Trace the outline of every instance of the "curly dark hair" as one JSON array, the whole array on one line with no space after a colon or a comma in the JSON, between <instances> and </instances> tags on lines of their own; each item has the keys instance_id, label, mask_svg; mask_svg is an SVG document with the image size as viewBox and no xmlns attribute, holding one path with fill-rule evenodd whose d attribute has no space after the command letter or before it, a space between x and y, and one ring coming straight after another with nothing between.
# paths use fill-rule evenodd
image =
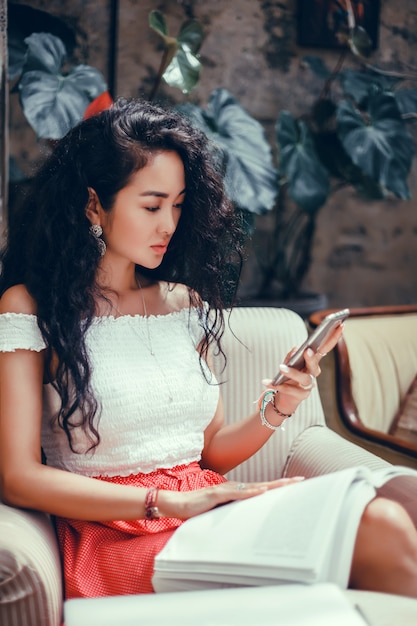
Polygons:
<instances>
[{"instance_id":1,"label":"curly dark hair","mask_svg":"<svg viewBox=\"0 0 417 626\"><path fill-rule=\"evenodd\" d=\"M81 426L90 438L92 450L99 443L98 422L100 409L91 389L91 370L85 342L86 333L95 315L97 298L104 297L95 279L100 256L97 240L89 232L90 223L85 214L90 187L95 190L104 210L111 211L116 195L155 153L166 150L176 151L183 161L187 191L179 223L162 263L156 270L138 269L152 279L186 284L191 305L197 307L205 329L205 339L201 348L201 356L214 344L216 352L222 353L220 343L224 328L223 309L232 305L240 272L242 235L239 220L225 194L215 152L205 134L179 113L143 101L119 99L108 109L78 124L57 145L33 179L29 194L18 216L10 225L6 245L1 254L0 294L13 285L24 284L37 304L38 325L47 345L47 372L62 401L57 421L66 433L71 447L71 430ZM58 369L52 377L52 353L58 357ZM208 309L201 304L203 300L209 304Z\"/></svg>"}]
</instances>

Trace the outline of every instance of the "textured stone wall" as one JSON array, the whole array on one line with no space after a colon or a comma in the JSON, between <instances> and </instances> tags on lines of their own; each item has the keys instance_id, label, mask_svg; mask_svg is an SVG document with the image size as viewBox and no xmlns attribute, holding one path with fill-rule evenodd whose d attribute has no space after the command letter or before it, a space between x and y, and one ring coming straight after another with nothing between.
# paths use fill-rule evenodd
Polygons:
<instances>
[{"instance_id":1,"label":"textured stone wall","mask_svg":"<svg viewBox=\"0 0 417 626\"><path fill-rule=\"evenodd\" d=\"M175 0L120 0L118 20L118 47L115 95L148 97L159 64L161 40L148 28L148 14L153 9L159 9L166 15L172 34L176 34L185 18L196 17L202 22L206 35L201 51L201 58L204 68L199 86L188 96L164 85L157 97L168 102L192 101L204 105L211 91L218 87L226 87L239 99L244 107L264 124L270 138L279 110L286 109L300 115L320 91L321 84L300 63L302 55L313 52L322 56L332 66L338 57L337 51L311 50L297 47L296 34L296 0ZM363 202L350 190L340 191L320 212L315 236L312 263L304 285L305 289L327 293L330 306L357 306L417 302L417 158L409 181L413 199L406 202ZM108 75L111 0L28 0L25 4L46 10L64 19L76 29L79 43L78 60L96 66ZM415 0L381 0L380 45L372 60L393 70L405 69L417 77L417 5ZM36 160L39 148L30 132L25 127L15 101L11 119L13 152L27 164ZM244 275L244 289L250 289L257 281L256 261L252 253L246 263ZM269 219L258 218L257 237L269 226Z\"/></svg>"}]
</instances>

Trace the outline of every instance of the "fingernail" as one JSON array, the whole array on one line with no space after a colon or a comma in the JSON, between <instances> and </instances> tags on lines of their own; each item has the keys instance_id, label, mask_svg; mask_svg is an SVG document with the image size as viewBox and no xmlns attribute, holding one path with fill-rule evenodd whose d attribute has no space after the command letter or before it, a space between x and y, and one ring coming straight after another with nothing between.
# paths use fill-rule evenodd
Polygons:
<instances>
[{"instance_id":1,"label":"fingernail","mask_svg":"<svg viewBox=\"0 0 417 626\"><path fill-rule=\"evenodd\" d=\"M310 348L309 347L306 351L307 356L310 357L314 355L314 353L312 349Z\"/></svg>"},{"instance_id":2,"label":"fingernail","mask_svg":"<svg viewBox=\"0 0 417 626\"><path fill-rule=\"evenodd\" d=\"M267 386L271 384L272 383L272 379L268 378L264 378L266 379L262 379L262 385Z\"/></svg>"},{"instance_id":3,"label":"fingernail","mask_svg":"<svg viewBox=\"0 0 417 626\"><path fill-rule=\"evenodd\" d=\"M286 373L290 371L289 370L288 366L284 364L280 364L279 368L281 371Z\"/></svg>"},{"instance_id":4,"label":"fingernail","mask_svg":"<svg viewBox=\"0 0 417 626\"><path fill-rule=\"evenodd\" d=\"M303 476L294 476L296 477L292 477L292 479L297 481L301 481L305 480L305 477Z\"/></svg>"}]
</instances>

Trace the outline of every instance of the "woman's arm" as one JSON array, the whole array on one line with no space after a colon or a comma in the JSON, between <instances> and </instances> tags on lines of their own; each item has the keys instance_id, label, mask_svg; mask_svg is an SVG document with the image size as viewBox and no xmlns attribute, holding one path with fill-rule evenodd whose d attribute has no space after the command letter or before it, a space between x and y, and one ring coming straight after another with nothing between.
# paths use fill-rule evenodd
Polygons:
<instances>
[{"instance_id":1,"label":"woman's arm","mask_svg":"<svg viewBox=\"0 0 417 626\"><path fill-rule=\"evenodd\" d=\"M54 515L82 520L101 521L145 518L145 505L146 489L108 483L43 465L41 461L41 432L43 384L45 351L38 352L20 349L13 352L0 352L0 482L3 500L11 505L43 511ZM230 482L192 492L180 493L160 490L158 498L158 508L163 516L185 519L206 511L221 503L254 496L268 489L284 485L289 481L282 480L265 483L250 484L243 490L237 488L237 483ZM36 314L36 309L23 286L7 291L0 302L0 313L10 312L15 313Z\"/></svg>"},{"instance_id":2,"label":"woman's arm","mask_svg":"<svg viewBox=\"0 0 417 626\"><path fill-rule=\"evenodd\" d=\"M223 475L253 455L262 447L275 431L262 424L259 409L248 417L235 423L226 425L224 421L223 405L220 399L215 416L205 431L205 443L202 458L202 466L215 470ZM276 408L283 414L289 415L294 413L299 404L309 396L311 389L305 389L301 386L308 387L313 375L315 379L321 372L319 365L322 356L307 349L304 355L306 366L302 372L292 368L284 369L285 375L289 380L283 384L273 387L270 381L264 381L267 387L278 391L275 401ZM343 325L337 328L321 348L326 354L334 347L341 336L343 329ZM270 424L278 426L286 419L275 412L269 403L266 407L265 415Z\"/></svg>"},{"instance_id":3,"label":"woman's arm","mask_svg":"<svg viewBox=\"0 0 417 626\"><path fill-rule=\"evenodd\" d=\"M43 511L51 514L75 519L97 521L145 518L145 497L148 489L112 484L42 465L40 436L42 405L43 354L26 350L16 350L16 352L0 354L0 471L3 500L11 505ZM254 496L268 489L288 484L288 479L270 482L248 484L244 490L238 489L237 483L231 482L191 492L180 493L160 490L158 498L158 509L164 517L188 518L208 510L221 503Z\"/></svg>"}]
</instances>

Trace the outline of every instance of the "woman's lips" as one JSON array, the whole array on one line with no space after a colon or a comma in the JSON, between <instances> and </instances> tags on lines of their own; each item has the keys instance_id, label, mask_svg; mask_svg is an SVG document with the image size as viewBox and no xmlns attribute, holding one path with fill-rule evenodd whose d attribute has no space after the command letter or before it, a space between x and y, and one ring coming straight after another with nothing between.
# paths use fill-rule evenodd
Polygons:
<instances>
[{"instance_id":1,"label":"woman's lips","mask_svg":"<svg viewBox=\"0 0 417 626\"><path fill-rule=\"evenodd\" d=\"M161 255L165 254L167 250L168 244L158 244L156 245L152 245L151 247L156 254L160 254Z\"/></svg>"}]
</instances>

